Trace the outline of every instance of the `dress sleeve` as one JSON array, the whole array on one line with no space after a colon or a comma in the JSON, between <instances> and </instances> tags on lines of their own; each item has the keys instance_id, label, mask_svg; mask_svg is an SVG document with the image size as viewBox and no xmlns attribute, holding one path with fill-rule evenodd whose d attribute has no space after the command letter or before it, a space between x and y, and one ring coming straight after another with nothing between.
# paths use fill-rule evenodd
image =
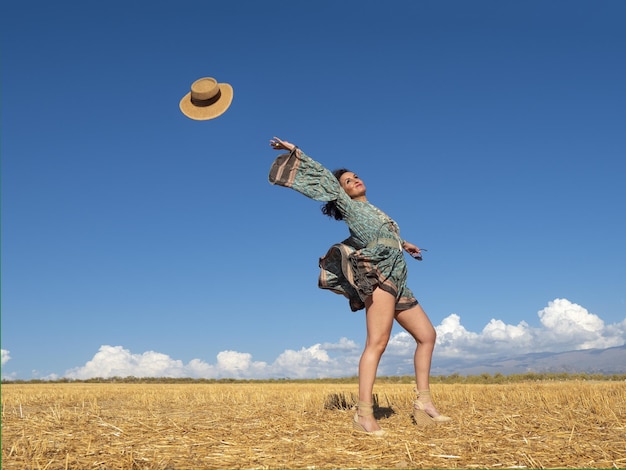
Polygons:
<instances>
[{"instance_id":1,"label":"dress sleeve","mask_svg":"<svg viewBox=\"0 0 626 470\"><path fill-rule=\"evenodd\" d=\"M282 154L278 156L272 165L269 175L269 183L291 188L314 200L326 202L336 200L345 194L332 172L305 154L299 148L295 148L288 154Z\"/></svg>"}]
</instances>

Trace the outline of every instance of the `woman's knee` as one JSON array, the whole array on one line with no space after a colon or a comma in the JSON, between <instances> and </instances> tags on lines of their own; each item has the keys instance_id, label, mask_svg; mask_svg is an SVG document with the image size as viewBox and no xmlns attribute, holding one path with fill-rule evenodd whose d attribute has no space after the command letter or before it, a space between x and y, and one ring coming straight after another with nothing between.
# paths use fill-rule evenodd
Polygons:
<instances>
[{"instance_id":1,"label":"woman's knee","mask_svg":"<svg viewBox=\"0 0 626 470\"><path fill-rule=\"evenodd\" d=\"M418 336L416 340L419 344L430 345L434 345L436 342L437 334L435 329L432 325L428 325L430 326L419 332Z\"/></svg>"},{"instance_id":2,"label":"woman's knee","mask_svg":"<svg viewBox=\"0 0 626 470\"><path fill-rule=\"evenodd\" d=\"M379 336L374 338L368 337L366 344L366 349L369 349L371 351L382 355L382 354L386 349L390 336L388 335Z\"/></svg>"},{"instance_id":3,"label":"woman's knee","mask_svg":"<svg viewBox=\"0 0 626 470\"><path fill-rule=\"evenodd\" d=\"M412 336L419 345L434 345L436 341L437 334L435 329L430 322L425 323L421 322L418 324L411 324L410 327L404 327Z\"/></svg>"}]
</instances>

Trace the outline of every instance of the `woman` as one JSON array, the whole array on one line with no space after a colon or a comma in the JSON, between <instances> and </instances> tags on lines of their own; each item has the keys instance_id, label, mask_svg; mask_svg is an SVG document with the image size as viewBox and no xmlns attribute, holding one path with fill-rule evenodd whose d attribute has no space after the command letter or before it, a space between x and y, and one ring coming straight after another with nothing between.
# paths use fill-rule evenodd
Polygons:
<instances>
[{"instance_id":1,"label":"woman","mask_svg":"<svg viewBox=\"0 0 626 470\"><path fill-rule=\"evenodd\" d=\"M451 420L438 412L431 399L429 387L430 366L436 338L436 333L428 317L406 285L407 269L402 249L421 260L421 252L418 247L400 238L398 225L385 214L367 201L365 184L357 175L346 169L337 170L334 174L309 157L293 144L275 137L269 141L272 148L290 152L281 155L274 161L269 176L270 183L292 188L312 199L325 202L322 213L347 223L351 236L341 243L334 245L320 261L321 272L318 286L346 296L353 311L365 308L367 333L366 344L359 363L359 401L353 423L356 430L377 435L385 434L373 416L373 389L378 365L389 340L394 319L417 341L417 347L414 356L414 363L418 396L414 404L413 414L417 424L425 425Z\"/></svg>"}]
</instances>

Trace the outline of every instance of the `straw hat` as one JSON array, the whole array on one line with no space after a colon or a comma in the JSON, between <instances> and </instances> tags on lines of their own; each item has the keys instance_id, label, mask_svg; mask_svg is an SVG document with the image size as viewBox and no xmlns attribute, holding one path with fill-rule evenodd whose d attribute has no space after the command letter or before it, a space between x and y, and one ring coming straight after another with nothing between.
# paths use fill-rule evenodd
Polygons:
<instances>
[{"instance_id":1,"label":"straw hat","mask_svg":"<svg viewBox=\"0 0 626 470\"><path fill-rule=\"evenodd\" d=\"M232 86L226 83L218 83L214 78L207 77L199 79L192 83L190 92L185 95L180 102L180 110L188 117L195 120L207 120L215 118L219 116L225 112L231 104L233 96L233 90Z\"/></svg>"}]
</instances>

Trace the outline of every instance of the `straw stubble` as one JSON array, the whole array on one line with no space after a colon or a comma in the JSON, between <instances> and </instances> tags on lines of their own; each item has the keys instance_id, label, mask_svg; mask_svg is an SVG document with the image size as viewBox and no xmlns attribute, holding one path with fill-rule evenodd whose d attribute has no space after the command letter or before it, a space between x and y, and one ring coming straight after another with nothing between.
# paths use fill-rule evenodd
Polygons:
<instances>
[{"instance_id":1,"label":"straw stubble","mask_svg":"<svg viewBox=\"0 0 626 470\"><path fill-rule=\"evenodd\" d=\"M388 435L382 439L351 431L355 384L283 383L133 384L2 384L2 469L56 469L85 468L96 469L309 468L467 468L548 467L626 468L626 384L610 382L521 383L500 385L439 384L432 387L434 398L440 410L455 419L452 423L426 427L415 426L411 413L413 388L405 384L378 384L376 414Z\"/></svg>"}]
</instances>

